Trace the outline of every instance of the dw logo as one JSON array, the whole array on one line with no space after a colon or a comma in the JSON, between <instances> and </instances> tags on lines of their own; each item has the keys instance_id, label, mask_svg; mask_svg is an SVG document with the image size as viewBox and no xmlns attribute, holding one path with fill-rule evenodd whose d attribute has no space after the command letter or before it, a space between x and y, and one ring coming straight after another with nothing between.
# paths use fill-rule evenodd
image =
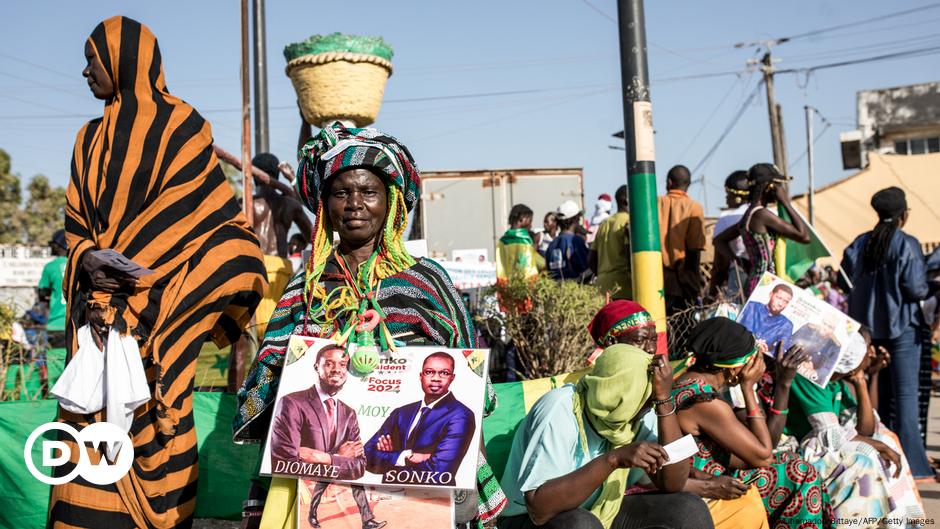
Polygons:
<instances>
[{"instance_id":1,"label":"dw logo","mask_svg":"<svg viewBox=\"0 0 940 529\"><path fill-rule=\"evenodd\" d=\"M79 475L89 482L100 485L111 484L116 482L126 475L133 463L134 453L132 441L122 429L107 422L93 423L79 431L64 423L53 422L41 425L30 434L24 448L24 460L29 471L38 480L50 485L57 485L69 482ZM102 454L97 464L91 463L87 450L79 450L79 461L75 468L65 476L55 477L46 476L38 470L32 458L33 446L39 437L49 430L60 430L69 434L76 442L79 447L88 446ZM64 442L56 440L43 440L41 448L43 467L57 467L66 464L71 458L70 446ZM114 462L110 462L103 454L109 454Z\"/></svg>"}]
</instances>

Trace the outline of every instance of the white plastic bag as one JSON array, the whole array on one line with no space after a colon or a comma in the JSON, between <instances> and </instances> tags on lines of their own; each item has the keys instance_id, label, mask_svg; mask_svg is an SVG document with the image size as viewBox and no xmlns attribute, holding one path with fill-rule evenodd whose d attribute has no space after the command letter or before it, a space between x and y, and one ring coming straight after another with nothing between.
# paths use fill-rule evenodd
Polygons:
<instances>
[{"instance_id":1,"label":"white plastic bag","mask_svg":"<svg viewBox=\"0 0 940 529\"><path fill-rule=\"evenodd\" d=\"M80 414L93 413L101 410L104 406L104 353L95 345L89 325L85 325L77 331L78 350L63 371L51 392L59 401L60 405L69 412Z\"/></svg>"},{"instance_id":2,"label":"white plastic bag","mask_svg":"<svg viewBox=\"0 0 940 529\"><path fill-rule=\"evenodd\" d=\"M135 409L148 401L151 396L136 340L130 336L122 336L112 328L109 332L104 353L95 344L89 325L79 328L77 335L79 347L75 355L66 367L51 392L58 399L61 406L72 413L83 414L95 413L106 407L106 421L120 427L125 433L130 430Z\"/></svg>"}]
</instances>

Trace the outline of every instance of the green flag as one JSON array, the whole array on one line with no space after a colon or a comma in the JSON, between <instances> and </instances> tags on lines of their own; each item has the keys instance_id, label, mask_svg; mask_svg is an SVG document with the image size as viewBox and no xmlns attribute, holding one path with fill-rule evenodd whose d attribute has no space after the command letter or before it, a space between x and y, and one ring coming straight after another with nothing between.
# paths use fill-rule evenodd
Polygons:
<instances>
[{"instance_id":1,"label":"green flag","mask_svg":"<svg viewBox=\"0 0 940 529\"><path fill-rule=\"evenodd\" d=\"M813 228L798 211L794 210L805 223L810 235L810 240L808 244L803 244L778 238L777 243L780 250L776 257L776 263L777 275L794 282L801 278L814 264L817 259L831 256L831 253ZM778 204L778 216L790 223L790 218L785 209Z\"/></svg>"}]
</instances>

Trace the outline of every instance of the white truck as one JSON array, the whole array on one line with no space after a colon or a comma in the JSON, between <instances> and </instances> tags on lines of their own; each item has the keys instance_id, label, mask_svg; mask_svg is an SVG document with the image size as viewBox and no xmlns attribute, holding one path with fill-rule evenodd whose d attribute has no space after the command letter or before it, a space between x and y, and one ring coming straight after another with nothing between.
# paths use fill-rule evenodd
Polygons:
<instances>
[{"instance_id":1,"label":"white truck","mask_svg":"<svg viewBox=\"0 0 940 529\"><path fill-rule=\"evenodd\" d=\"M506 230L509 212L513 205L522 203L534 210L533 229L540 229L546 212L553 211L565 200L572 200L583 208L583 170L579 168L560 168L556 169L519 169L422 172L421 201L412 224L411 239L422 238L427 240L430 258L454 259L454 251L479 249L486 250L487 261L494 260L496 243Z\"/></svg>"}]
</instances>

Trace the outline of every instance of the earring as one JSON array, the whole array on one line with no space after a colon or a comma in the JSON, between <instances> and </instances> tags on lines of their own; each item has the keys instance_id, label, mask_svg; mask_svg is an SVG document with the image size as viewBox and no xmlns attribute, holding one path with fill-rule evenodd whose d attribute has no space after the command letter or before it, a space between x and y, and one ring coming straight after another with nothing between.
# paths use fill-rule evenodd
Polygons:
<instances>
[{"instance_id":1,"label":"earring","mask_svg":"<svg viewBox=\"0 0 940 529\"><path fill-rule=\"evenodd\" d=\"M740 383L740 379L739 374L736 372L727 376L728 383L730 386L734 386L739 384Z\"/></svg>"}]
</instances>

